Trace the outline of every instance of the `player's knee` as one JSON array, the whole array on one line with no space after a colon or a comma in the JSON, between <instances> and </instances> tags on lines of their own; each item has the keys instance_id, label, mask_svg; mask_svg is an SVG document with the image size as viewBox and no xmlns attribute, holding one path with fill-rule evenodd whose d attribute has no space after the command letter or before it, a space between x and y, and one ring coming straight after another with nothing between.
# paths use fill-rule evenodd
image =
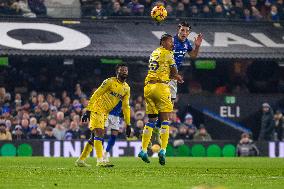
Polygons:
<instances>
[{"instance_id":1,"label":"player's knee","mask_svg":"<svg viewBox=\"0 0 284 189\"><path fill-rule=\"evenodd\" d=\"M103 138L104 136L104 130L100 128L95 128L97 129L94 129L95 136L98 137Z\"/></svg>"},{"instance_id":2,"label":"player's knee","mask_svg":"<svg viewBox=\"0 0 284 189\"><path fill-rule=\"evenodd\" d=\"M92 147L94 144L94 137L92 135L91 137L88 141L88 142Z\"/></svg>"}]
</instances>

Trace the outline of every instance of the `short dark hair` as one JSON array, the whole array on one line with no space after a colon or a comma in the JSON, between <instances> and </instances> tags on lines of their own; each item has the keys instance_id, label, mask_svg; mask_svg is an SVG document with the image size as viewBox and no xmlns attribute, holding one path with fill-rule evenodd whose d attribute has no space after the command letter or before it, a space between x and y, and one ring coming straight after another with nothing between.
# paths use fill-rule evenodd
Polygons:
<instances>
[{"instance_id":1,"label":"short dark hair","mask_svg":"<svg viewBox=\"0 0 284 189\"><path fill-rule=\"evenodd\" d=\"M128 65L124 63L120 63L122 64L117 64L115 68L116 73L120 67L128 67Z\"/></svg>"},{"instance_id":2,"label":"short dark hair","mask_svg":"<svg viewBox=\"0 0 284 189\"><path fill-rule=\"evenodd\" d=\"M190 30L191 28L191 27L188 22L184 21L183 21L179 23L178 28L179 30L182 26L185 27L189 27Z\"/></svg>"},{"instance_id":3,"label":"short dark hair","mask_svg":"<svg viewBox=\"0 0 284 189\"><path fill-rule=\"evenodd\" d=\"M169 38L172 38L172 35L165 33L167 34L163 34L160 39L160 44L161 46L162 42Z\"/></svg>"}]
</instances>

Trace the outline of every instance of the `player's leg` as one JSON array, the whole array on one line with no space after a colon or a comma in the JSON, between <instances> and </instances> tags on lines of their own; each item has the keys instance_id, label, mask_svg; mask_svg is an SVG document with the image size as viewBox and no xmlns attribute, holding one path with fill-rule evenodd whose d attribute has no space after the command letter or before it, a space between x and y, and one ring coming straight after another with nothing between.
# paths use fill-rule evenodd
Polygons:
<instances>
[{"instance_id":1,"label":"player's leg","mask_svg":"<svg viewBox=\"0 0 284 189\"><path fill-rule=\"evenodd\" d=\"M96 151L97 159L97 166L104 166L102 157L103 155L103 151L104 131L104 124L106 120L106 116L104 113L100 112L91 112L90 119L89 127L93 134L94 134L93 141L92 139L87 142L80 157L76 162L84 162L87 157L88 157L92 150L93 145Z\"/></svg>"},{"instance_id":2,"label":"player's leg","mask_svg":"<svg viewBox=\"0 0 284 189\"><path fill-rule=\"evenodd\" d=\"M159 97L159 101L157 102L157 106L160 114L161 124L160 133L161 145L161 149L158 154L159 158L159 162L161 165L165 165L165 161L166 149L168 143L169 135L169 120L171 113L173 110L173 105L171 101L170 87L168 86L162 85L158 86L160 87L159 91L161 92Z\"/></svg>"},{"instance_id":3,"label":"player's leg","mask_svg":"<svg viewBox=\"0 0 284 189\"><path fill-rule=\"evenodd\" d=\"M138 155L144 162L149 163L150 163L150 161L148 157L147 150L148 147L151 139L153 130L155 126L156 121L158 117L158 115L156 114L148 114L149 120L144 127L142 137L142 149L140 153Z\"/></svg>"},{"instance_id":4,"label":"player's leg","mask_svg":"<svg viewBox=\"0 0 284 189\"><path fill-rule=\"evenodd\" d=\"M83 150L79 158L79 159L76 160L75 165L81 167L89 167L92 165L87 164L85 161L87 157L88 157L92 150L94 145L94 134L92 131L90 139L88 141L85 145Z\"/></svg>"},{"instance_id":5,"label":"player's leg","mask_svg":"<svg viewBox=\"0 0 284 189\"><path fill-rule=\"evenodd\" d=\"M108 143L106 149L106 151L104 153L104 162L107 162L105 163L110 164L109 158L110 156L110 152L115 144L116 139L119 132L120 121L120 117L118 116L113 115L109 115L105 125L105 128L107 128L111 129L111 135L109 139L108 138Z\"/></svg>"},{"instance_id":6,"label":"player's leg","mask_svg":"<svg viewBox=\"0 0 284 189\"><path fill-rule=\"evenodd\" d=\"M148 115L149 119L148 123L146 123L143 130L142 139L142 149L140 153L138 155L144 162L149 163L150 163L147 152L147 148L150 142L152 135L153 129L155 126L157 120L158 114L158 112L156 108L155 109L155 104L152 98L153 98L153 89L155 89L155 84L149 84L144 87L144 93L146 108L146 112Z\"/></svg>"},{"instance_id":7,"label":"player's leg","mask_svg":"<svg viewBox=\"0 0 284 189\"><path fill-rule=\"evenodd\" d=\"M112 129L111 131L111 135L109 139L108 138L108 142L105 153L104 154L104 161L109 164L110 162L109 158L110 156L110 152L115 144L117 136L119 132L120 131L116 130Z\"/></svg>"},{"instance_id":8,"label":"player's leg","mask_svg":"<svg viewBox=\"0 0 284 189\"><path fill-rule=\"evenodd\" d=\"M96 151L97 162L97 166L103 166L105 165L103 161L103 151L104 135L104 129L102 128L95 128L94 131L95 135L94 140L94 147Z\"/></svg>"},{"instance_id":9,"label":"player's leg","mask_svg":"<svg viewBox=\"0 0 284 189\"><path fill-rule=\"evenodd\" d=\"M161 148L158 154L159 158L159 162L161 165L165 165L165 162L166 148L168 144L169 134L169 120L168 122L171 113L167 112L161 112L160 114L161 120L163 120L161 124L160 132Z\"/></svg>"}]
</instances>

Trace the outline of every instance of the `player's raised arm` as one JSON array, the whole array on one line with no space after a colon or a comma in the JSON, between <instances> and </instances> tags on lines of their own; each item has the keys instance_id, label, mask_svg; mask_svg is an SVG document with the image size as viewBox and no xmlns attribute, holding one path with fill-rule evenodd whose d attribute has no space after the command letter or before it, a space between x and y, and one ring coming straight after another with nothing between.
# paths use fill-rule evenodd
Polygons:
<instances>
[{"instance_id":1,"label":"player's raised arm","mask_svg":"<svg viewBox=\"0 0 284 189\"><path fill-rule=\"evenodd\" d=\"M94 105L95 101L107 91L110 85L111 84L110 79L106 79L101 85L93 94L90 99L88 105L86 109L88 110L86 111L92 111L94 109Z\"/></svg>"},{"instance_id":2,"label":"player's raised arm","mask_svg":"<svg viewBox=\"0 0 284 189\"><path fill-rule=\"evenodd\" d=\"M191 51L189 53L190 57L194 59L198 56L199 51L203 38L203 34L199 33L197 37L195 38L194 42L195 48Z\"/></svg>"}]
</instances>

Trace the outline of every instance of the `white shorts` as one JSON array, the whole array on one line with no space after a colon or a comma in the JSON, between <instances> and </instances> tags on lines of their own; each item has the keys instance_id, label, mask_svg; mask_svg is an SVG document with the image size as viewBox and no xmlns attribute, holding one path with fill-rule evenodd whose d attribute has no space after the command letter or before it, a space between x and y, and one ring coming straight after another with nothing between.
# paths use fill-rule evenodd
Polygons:
<instances>
[{"instance_id":1,"label":"white shorts","mask_svg":"<svg viewBox=\"0 0 284 189\"><path fill-rule=\"evenodd\" d=\"M105 123L105 127L109 129L118 130L119 130L120 126L120 118L119 116L109 115Z\"/></svg>"},{"instance_id":2,"label":"white shorts","mask_svg":"<svg viewBox=\"0 0 284 189\"><path fill-rule=\"evenodd\" d=\"M172 99L176 99L177 91L177 80L172 80L169 82L171 97Z\"/></svg>"}]
</instances>

